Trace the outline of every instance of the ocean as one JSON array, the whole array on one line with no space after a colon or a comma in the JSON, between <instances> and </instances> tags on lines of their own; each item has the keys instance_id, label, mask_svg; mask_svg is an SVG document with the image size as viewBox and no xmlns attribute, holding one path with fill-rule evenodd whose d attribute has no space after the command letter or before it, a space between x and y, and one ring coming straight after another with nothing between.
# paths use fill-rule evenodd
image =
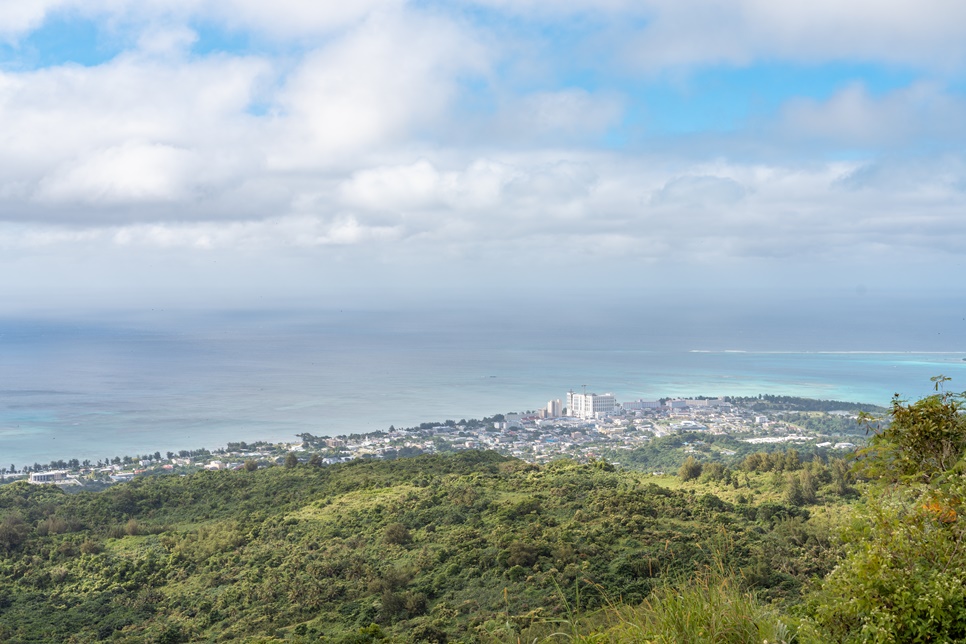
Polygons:
<instances>
[{"instance_id":1,"label":"ocean","mask_svg":"<svg viewBox=\"0 0 966 644\"><path fill-rule=\"evenodd\" d=\"M118 456L224 446L228 441L295 441L298 434L337 435L540 408L570 389L615 393L620 401L670 396L782 394L887 405L894 393L911 400L932 392L929 377L942 374L952 378L950 389L966 389L966 345L946 347L955 339L905 342L908 332L889 324L857 324L816 331L815 319L767 319L757 327L742 317L705 316L700 322L691 311L580 314L562 309L502 309L498 311L354 311L140 315L63 320L55 317L0 320L0 463L5 468L72 458L96 460Z\"/></svg>"}]
</instances>

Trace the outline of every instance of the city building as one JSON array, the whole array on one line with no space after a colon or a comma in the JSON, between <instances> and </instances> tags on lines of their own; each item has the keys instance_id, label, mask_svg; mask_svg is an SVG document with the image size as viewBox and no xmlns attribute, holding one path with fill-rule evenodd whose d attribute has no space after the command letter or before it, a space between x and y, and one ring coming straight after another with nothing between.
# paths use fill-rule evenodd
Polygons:
<instances>
[{"instance_id":1,"label":"city building","mask_svg":"<svg viewBox=\"0 0 966 644\"><path fill-rule=\"evenodd\" d=\"M522 422L523 418L522 414L516 413L508 413L504 414L505 422L507 428L522 428L523 424Z\"/></svg>"},{"instance_id":2,"label":"city building","mask_svg":"<svg viewBox=\"0 0 966 644\"><path fill-rule=\"evenodd\" d=\"M546 412L547 417L552 418L557 418L563 415L563 405L561 399L555 399L557 400L552 400L547 403Z\"/></svg>"},{"instance_id":3,"label":"city building","mask_svg":"<svg viewBox=\"0 0 966 644\"><path fill-rule=\"evenodd\" d=\"M30 472L29 483L33 484L52 483L58 483L66 481L67 477L67 472L63 470L52 470L54 471L38 472Z\"/></svg>"},{"instance_id":4,"label":"city building","mask_svg":"<svg viewBox=\"0 0 966 644\"><path fill-rule=\"evenodd\" d=\"M661 401L646 401L640 398L639 400L622 403L622 408L626 411L638 411L648 409L657 410L662 408L662 404Z\"/></svg>"},{"instance_id":5,"label":"city building","mask_svg":"<svg viewBox=\"0 0 966 644\"><path fill-rule=\"evenodd\" d=\"M614 395L609 393L602 394L588 393L576 393L570 390L567 394L567 408L569 416L585 419L595 419L619 412L620 408Z\"/></svg>"}]
</instances>

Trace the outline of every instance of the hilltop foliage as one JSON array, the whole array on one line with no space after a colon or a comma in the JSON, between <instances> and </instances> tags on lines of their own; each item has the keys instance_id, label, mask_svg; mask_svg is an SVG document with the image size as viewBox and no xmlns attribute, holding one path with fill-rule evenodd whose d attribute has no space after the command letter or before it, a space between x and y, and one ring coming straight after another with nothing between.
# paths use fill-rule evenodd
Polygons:
<instances>
[{"instance_id":1,"label":"hilltop foliage","mask_svg":"<svg viewBox=\"0 0 966 644\"><path fill-rule=\"evenodd\" d=\"M671 579L682 579L719 561L744 576L748 587L774 598L796 597L805 579L831 569L827 529L811 521L806 508L781 502L779 486L762 481L761 503L748 502L753 485L727 486L718 497L712 482L677 491L653 484L647 475L616 471L602 461L584 465L564 460L540 467L486 452L465 452L454 456L356 462L324 468L309 465L140 479L96 493L65 494L55 488L17 483L0 488L0 638L8 642L32 642L325 641L506 641L567 614L568 605L591 611L617 599L635 605Z\"/></svg>"},{"instance_id":2,"label":"hilltop foliage","mask_svg":"<svg viewBox=\"0 0 966 644\"><path fill-rule=\"evenodd\" d=\"M885 408L873 404L814 399L791 396L765 394L755 397L726 397L727 401L750 408L754 411L784 411L807 412L822 412L841 411L875 413L887 412Z\"/></svg>"},{"instance_id":3,"label":"hilltop foliage","mask_svg":"<svg viewBox=\"0 0 966 644\"><path fill-rule=\"evenodd\" d=\"M895 398L887 425L874 428L869 447L859 454L857 472L870 479L865 502L843 535L847 543L846 557L807 600L807 613L815 632L826 641L857 642L941 642L966 641L966 524L960 514L966 494L966 418L963 414L964 395L942 391L945 378L937 377L937 394L910 404Z\"/></svg>"}]
</instances>

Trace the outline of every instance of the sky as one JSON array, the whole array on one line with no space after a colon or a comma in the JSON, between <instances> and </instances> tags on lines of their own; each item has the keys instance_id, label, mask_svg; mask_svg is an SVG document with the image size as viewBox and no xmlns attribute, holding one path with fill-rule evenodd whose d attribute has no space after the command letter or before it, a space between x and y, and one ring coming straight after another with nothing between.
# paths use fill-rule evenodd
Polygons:
<instances>
[{"instance_id":1,"label":"sky","mask_svg":"<svg viewBox=\"0 0 966 644\"><path fill-rule=\"evenodd\" d=\"M859 299L922 298L962 309L966 210L966 6L961 0L876 0L781 2L770 0L356 0L347 3L310 0L0 0L0 296L5 311L178 307L186 308L361 307L473 303L491 306L713 296L787 301L790 295Z\"/></svg>"}]
</instances>

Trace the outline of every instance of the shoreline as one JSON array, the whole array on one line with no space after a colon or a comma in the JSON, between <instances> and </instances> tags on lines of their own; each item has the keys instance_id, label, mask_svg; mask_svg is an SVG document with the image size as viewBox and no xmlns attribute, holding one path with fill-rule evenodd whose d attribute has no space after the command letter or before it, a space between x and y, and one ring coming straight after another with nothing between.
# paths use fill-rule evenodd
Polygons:
<instances>
[{"instance_id":1,"label":"shoreline","mask_svg":"<svg viewBox=\"0 0 966 644\"><path fill-rule=\"evenodd\" d=\"M619 449L633 449L653 439L673 434L705 432L709 435L730 435L752 444L810 443L817 448L856 447L852 441L835 440L849 434L823 436L815 432L805 435L800 423L807 413L835 419L842 427L861 410L886 411L881 407L860 403L774 395L757 398L750 397L722 399L699 398L669 400L659 408L624 411L592 420L568 416L548 417L544 411L452 421L425 422L413 427L320 437L306 432L295 436L296 441L228 441L222 446L107 457L96 460L75 458L22 465L16 471L22 476L29 472L66 471L81 475L129 473L133 476L149 471L203 465L208 469L238 469L246 460L277 461L289 454L315 454L327 464L365 457L382 458L473 449L490 449L536 462L561 457L596 458L602 453ZM722 408L709 406L710 401L721 401ZM788 417L796 419L800 424L785 421ZM6 479L11 473L1 465Z\"/></svg>"}]
</instances>

